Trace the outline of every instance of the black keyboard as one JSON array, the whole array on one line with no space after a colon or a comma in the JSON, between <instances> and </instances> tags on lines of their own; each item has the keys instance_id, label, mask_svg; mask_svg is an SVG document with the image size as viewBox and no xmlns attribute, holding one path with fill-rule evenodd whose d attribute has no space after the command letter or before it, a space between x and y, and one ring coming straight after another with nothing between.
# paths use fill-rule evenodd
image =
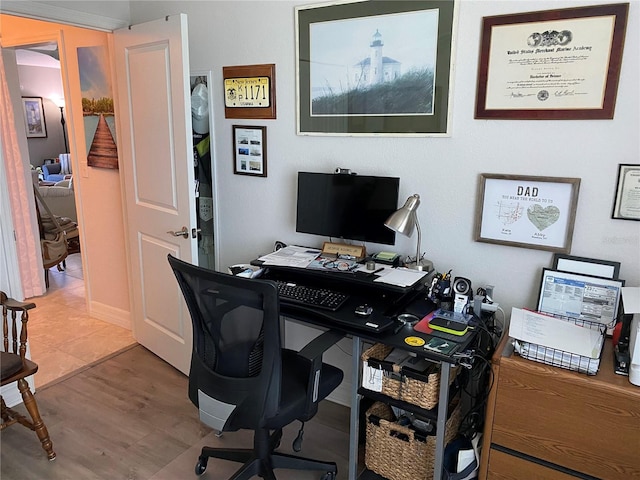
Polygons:
<instances>
[{"instance_id":1,"label":"black keyboard","mask_svg":"<svg viewBox=\"0 0 640 480\"><path fill-rule=\"evenodd\" d=\"M323 288L306 286L288 282L280 281L276 281L277 286L280 298L283 303L295 304L314 307L334 311L339 309L349 297L349 295Z\"/></svg>"}]
</instances>

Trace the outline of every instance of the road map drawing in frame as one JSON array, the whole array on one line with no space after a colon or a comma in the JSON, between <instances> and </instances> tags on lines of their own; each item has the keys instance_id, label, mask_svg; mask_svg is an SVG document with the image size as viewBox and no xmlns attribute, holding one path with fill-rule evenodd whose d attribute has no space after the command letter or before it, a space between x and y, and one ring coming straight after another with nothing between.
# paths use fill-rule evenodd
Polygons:
<instances>
[{"instance_id":1,"label":"road map drawing in frame","mask_svg":"<svg viewBox=\"0 0 640 480\"><path fill-rule=\"evenodd\" d=\"M476 215L475 241L552 251L559 253L570 253L580 182L580 178L569 178L491 174L483 173L480 177Z\"/></svg>"}]
</instances>

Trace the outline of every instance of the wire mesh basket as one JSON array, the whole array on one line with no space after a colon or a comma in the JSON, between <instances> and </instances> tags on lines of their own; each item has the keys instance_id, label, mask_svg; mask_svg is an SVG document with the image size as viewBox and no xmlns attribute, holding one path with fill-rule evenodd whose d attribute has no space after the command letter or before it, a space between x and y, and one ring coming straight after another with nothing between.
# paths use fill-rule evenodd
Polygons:
<instances>
[{"instance_id":1,"label":"wire mesh basket","mask_svg":"<svg viewBox=\"0 0 640 480\"><path fill-rule=\"evenodd\" d=\"M597 322L592 322L582 319L577 319L554 316L560 321L567 321L583 327L598 331L601 336L597 358L580 355L559 349L522 341L518 340L514 340L514 348L517 353L524 358L549 365L583 373L589 375L595 375L598 371L606 332L609 325L602 324Z\"/></svg>"}]
</instances>

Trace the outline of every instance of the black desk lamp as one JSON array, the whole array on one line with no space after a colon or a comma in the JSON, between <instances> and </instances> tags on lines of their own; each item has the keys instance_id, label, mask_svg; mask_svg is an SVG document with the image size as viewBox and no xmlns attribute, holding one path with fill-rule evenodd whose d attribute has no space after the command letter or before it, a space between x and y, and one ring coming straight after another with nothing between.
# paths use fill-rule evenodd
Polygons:
<instances>
[{"instance_id":1,"label":"black desk lamp","mask_svg":"<svg viewBox=\"0 0 640 480\"><path fill-rule=\"evenodd\" d=\"M59 107L61 115L61 122L64 141L64 146L65 148L64 153L68 153L69 152L67 139L65 127L65 120L63 111L65 104L65 102L63 98L58 97L52 99L55 104Z\"/></svg>"},{"instance_id":2,"label":"black desk lamp","mask_svg":"<svg viewBox=\"0 0 640 480\"><path fill-rule=\"evenodd\" d=\"M407 265L408 268L424 271L430 271L433 264L429 261L424 261L421 257L421 231L417 215L417 209L420 204L420 198L418 194L414 194L407 199L404 206L389 216L384 225L392 230L405 236L409 237L413 234L414 226L418 233L416 253L416 257L415 262L412 262Z\"/></svg>"}]
</instances>

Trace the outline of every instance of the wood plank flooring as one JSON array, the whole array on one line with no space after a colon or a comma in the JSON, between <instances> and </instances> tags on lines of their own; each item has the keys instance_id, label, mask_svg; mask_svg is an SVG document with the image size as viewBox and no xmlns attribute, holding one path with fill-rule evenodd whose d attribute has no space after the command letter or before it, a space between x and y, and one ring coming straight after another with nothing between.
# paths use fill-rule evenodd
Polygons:
<instances>
[{"instance_id":1,"label":"wood plank flooring","mask_svg":"<svg viewBox=\"0 0 640 480\"><path fill-rule=\"evenodd\" d=\"M38 390L36 397L41 413L49 431L58 459L48 462L35 433L18 425L2 431L0 450L0 477L4 480L158 480L195 479L194 467L202 445L216 446L251 447L252 439L250 432L230 432L217 439L213 431L199 422L197 410L187 398L187 377L139 345ZM305 425L305 439L301 454L312 458L329 459L338 462L338 479L347 479L349 409L324 401L317 416ZM238 464L212 459L202 479L227 479L238 468ZM320 473L277 470L278 480L308 480L320 478ZM291 444L296 435L299 423L286 428L280 450L293 454Z\"/></svg>"}]
</instances>

